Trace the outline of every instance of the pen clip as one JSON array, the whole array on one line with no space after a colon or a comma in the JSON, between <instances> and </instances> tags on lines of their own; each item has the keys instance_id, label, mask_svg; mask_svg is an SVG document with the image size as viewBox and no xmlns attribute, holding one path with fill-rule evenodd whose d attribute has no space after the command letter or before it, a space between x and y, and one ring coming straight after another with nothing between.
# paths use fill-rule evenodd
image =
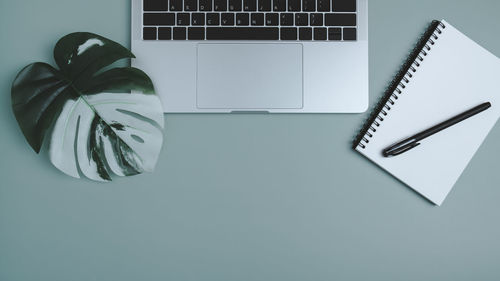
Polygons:
<instances>
[{"instance_id":1,"label":"pen clip","mask_svg":"<svg viewBox=\"0 0 500 281\"><path fill-rule=\"evenodd\" d=\"M396 156L408 151L420 145L421 144L417 142L413 142L413 143L408 144L398 148L392 151L391 152L390 154L386 156Z\"/></svg>"}]
</instances>

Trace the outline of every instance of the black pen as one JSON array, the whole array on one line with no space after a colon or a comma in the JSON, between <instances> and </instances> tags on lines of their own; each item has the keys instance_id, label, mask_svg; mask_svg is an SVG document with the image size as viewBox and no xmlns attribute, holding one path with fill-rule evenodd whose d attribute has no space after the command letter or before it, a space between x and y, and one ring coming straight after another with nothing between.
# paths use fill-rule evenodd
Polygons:
<instances>
[{"instance_id":1,"label":"black pen","mask_svg":"<svg viewBox=\"0 0 500 281\"><path fill-rule=\"evenodd\" d=\"M401 154L421 144L418 142L449 127L454 125L479 113L491 107L491 102L486 102L479 105L456 116L451 118L428 129L412 136L401 141L383 150L383 156L387 157L394 156Z\"/></svg>"}]
</instances>

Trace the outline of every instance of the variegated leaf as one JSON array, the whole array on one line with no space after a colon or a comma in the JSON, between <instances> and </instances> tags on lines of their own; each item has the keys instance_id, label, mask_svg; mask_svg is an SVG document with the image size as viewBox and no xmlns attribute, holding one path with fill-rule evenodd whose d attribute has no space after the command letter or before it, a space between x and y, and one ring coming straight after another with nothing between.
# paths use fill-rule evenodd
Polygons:
<instances>
[{"instance_id":1,"label":"variegated leaf","mask_svg":"<svg viewBox=\"0 0 500 281\"><path fill-rule=\"evenodd\" d=\"M44 63L34 63L24 68L17 76L12 87L12 105L17 120L27 140L34 150L39 153L45 138L50 131L49 153L51 162L63 172L74 177L79 177L81 173L92 180L109 181L112 173L121 176L128 176L153 171L163 142L163 112L159 98L154 93L154 88L150 79L144 72L130 67L103 69L118 60L135 57L131 52L119 44L103 37L89 33L72 33L59 40L54 50L54 56L60 70ZM134 94L127 93L134 90Z\"/></svg>"}]
</instances>

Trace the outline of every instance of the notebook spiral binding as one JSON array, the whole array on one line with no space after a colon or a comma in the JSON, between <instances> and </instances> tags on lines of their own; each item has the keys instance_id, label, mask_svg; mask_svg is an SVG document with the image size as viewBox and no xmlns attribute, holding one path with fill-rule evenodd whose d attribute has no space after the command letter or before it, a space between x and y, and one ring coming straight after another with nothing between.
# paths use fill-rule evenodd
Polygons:
<instances>
[{"instance_id":1,"label":"notebook spiral binding","mask_svg":"<svg viewBox=\"0 0 500 281\"><path fill-rule=\"evenodd\" d=\"M372 138L391 109L396 103L399 97L397 96L404 94L404 90L410 81L420 65L425 59L432 47L436 42L442 32L446 27L441 21L433 21L419 40L415 47L389 86L382 99L375 107L372 113L359 133L356 137L353 143L353 149L356 149L358 146L364 150Z\"/></svg>"}]
</instances>

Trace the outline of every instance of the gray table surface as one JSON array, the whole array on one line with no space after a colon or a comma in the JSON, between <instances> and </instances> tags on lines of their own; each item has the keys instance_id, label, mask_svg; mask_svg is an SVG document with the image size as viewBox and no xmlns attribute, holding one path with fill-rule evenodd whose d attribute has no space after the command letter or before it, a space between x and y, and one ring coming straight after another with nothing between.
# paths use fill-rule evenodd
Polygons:
<instances>
[{"instance_id":1,"label":"gray table surface","mask_svg":"<svg viewBox=\"0 0 500 281\"><path fill-rule=\"evenodd\" d=\"M442 207L436 207L350 149L350 142L368 114L279 115L166 115L165 143L156 172L103 184L67 177L54 168L45 157L39 157L27 146L10 109L10 85L16 74L22 67L33 61L53 62L52 49L58 38L73 31L89 31L98 33L130 46L129 23L130 3L126 0L22 0L1 0L0 5L0 125L2 129L0 183L0 281L52 280L212 280L223 281L302 280L500 280L500 229L499 225L500 203L500 125L496 126L466 170ZM500 57L500 1L421 0L417 1L377 0L370 3L370 97L372 106L382 95L383 91L420 34L432 19L445 19L495 54Z\"/></svg>"}]
</instances>

